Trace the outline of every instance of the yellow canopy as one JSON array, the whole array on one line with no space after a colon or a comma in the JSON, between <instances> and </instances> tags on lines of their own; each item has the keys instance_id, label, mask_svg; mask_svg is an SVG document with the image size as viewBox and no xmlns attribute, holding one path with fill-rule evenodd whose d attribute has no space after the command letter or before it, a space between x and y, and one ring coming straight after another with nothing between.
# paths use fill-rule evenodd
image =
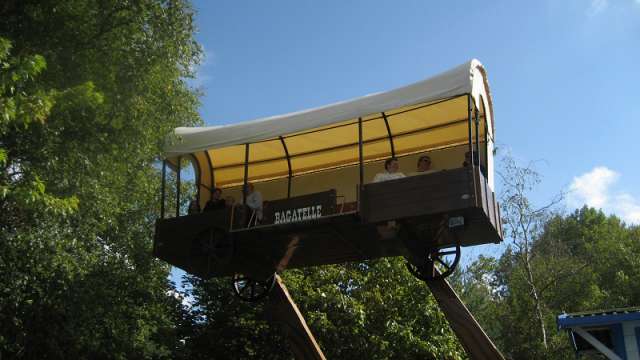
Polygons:
<instances>
[{"instance_id":1,"label":"yellow canopy","mask_svg":"<svg viewBox=\"0 0 640 360\"><path fill-rule=\"evenodd\" d=\"M171 160L187 154L196 160L200 185L205 188L237 186L244 181L246 151L248 150L248 181L257 182L293 176L356 164L359 160L359 121L362 122L363 156L366 163L394 155L400 156L461 145L468 142L469 120L469 98L473 109L477 110L482 123L479 129L480 142L485 142L485 131L487 138L487 146L491 146L493 137L492 102L485 70L478 60L474 60L426 80L397 89L318 108L231 125L196 128L177 128L166 150L166 157ZM487 164L490 175L489 183L492 187L492 160ZM486 153L490 155L490 148L485 148Z\"/></svg>"}]
</instances>

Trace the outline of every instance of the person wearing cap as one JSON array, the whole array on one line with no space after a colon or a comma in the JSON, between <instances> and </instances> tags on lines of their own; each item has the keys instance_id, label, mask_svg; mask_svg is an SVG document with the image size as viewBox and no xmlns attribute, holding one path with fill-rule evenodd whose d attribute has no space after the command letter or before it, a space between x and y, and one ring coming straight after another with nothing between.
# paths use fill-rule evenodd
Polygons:
<instances>
[{"instance_id":1,"label":"person wearing cap","mask_svg":"<svg viewBox=\"0 0 640 360\"><path fill-rule=\"evenodd\" d=\"M384 165L385 169L385 172L379 173L374 177L373 181L374 183L403 178L406 176L403 173L399 172L399 166L398 159L393 157L386 160Z\"/></svg>"}]
</instances>

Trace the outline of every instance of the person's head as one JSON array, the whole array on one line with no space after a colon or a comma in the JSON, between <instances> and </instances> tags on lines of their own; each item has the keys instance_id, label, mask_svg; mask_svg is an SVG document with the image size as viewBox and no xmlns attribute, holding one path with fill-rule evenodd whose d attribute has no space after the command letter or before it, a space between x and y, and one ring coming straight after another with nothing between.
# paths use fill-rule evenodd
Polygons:
<instances>
[{"instance_id":1,"label":"person's head","mask_svg":"<svg viewBox=\"0 0 640 360\"><path fill-rule=\"evenodd\" d=\"M468 152L465 152L465 159L463 163L463 165L464 167L471 166L472 162L471 156L471 152L470 151L466 151ZM477 166L478 162L479 164L479 158L477 152L476 154L475 152L473 157Z\"/></svg>"},{"instance_id":2,"label":"person's head","mask_svg":"<svg viewBox=\"0 0 640 360\"><path fill-rule=\"evenodd\" d=\"M398 159L393 157L386 160L384 166L386 171L390 173L394 173L398 171L399 168Z\"/></svg>"},{"instance_id":3,"label":"person's head","mask_svg":"<svg viewBox=\"0 0 640 360\"><path fill-rule=\"evenodd\" d=\"M218 188L215 188L212 195L214 200L216 200L221 199L222 193L222 189Z\"/></svg>"},{"instance_id":4,"label":"person's head","mask_svg":"<svg viewBox=\"0 0 640 360\"><path fill-rule=\"evenodd\" d=\"M254 192L254 185L250 182L248 182L246 186L247 195L248 194L250 194Z\"/></svg>"},{"instance_id":5,"label":"person's head","mask_svg":"<svg viewBox=\"0 0 640 360\"><path fill-rule=\"evenodd\" d=\"M417 170L418 172L422 172L430 170L431 164L431 159L428 155L424 155L419 157L417 164Z\"/></svg>"}]
</instances>

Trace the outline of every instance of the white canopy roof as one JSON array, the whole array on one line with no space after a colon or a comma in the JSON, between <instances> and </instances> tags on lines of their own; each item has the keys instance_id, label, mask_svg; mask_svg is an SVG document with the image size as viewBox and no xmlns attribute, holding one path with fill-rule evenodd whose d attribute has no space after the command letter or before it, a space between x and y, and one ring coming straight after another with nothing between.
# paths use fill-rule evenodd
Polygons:
<instances>
[{"instance_id":1,"label":"white canopy roof","mask_svg":"<svg viewBox=\"0 0 640 360\"><path fill-rule=\"evenodd\" d=\"M178 139L172 139L171 144L166 147L164 154L168 157L191 153L272 139L276 139L281 136L321 127L368 115L419 104L434 102L466 94L471 94L478 108L487 109L485 116L489 119L492 132L493 124L491 120L493 116L491 97L485 71L480 62L475 59L431 78L393 90L369 95L354 99L316 108L229 125L192 128L188 127L176 128L174 134ZM480 101L485 102L482 107Z\"/></svg>"}]
</instances>

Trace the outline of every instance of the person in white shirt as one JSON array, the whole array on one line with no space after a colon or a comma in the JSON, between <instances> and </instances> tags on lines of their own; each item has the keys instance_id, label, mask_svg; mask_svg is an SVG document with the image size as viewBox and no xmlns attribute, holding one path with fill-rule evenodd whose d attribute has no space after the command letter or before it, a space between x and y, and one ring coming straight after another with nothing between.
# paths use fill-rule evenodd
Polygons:
<instances>
[{"instance_id":1,"label":"person in white shirt","mask_svg":"<svg viewBox=\"0 0 640 360\"><path fill-rule=\"evenodd\" d=\"M385 161L385 172L376 174L373 180L374 183L403 178L406 176L403 173L399 172L399 166L397 158L390 158Z\"/></svg>"},{"instance_id":2,"label":"person in white shirt","mask_svg":"<svg viewBox=\"0 0 640 360\"><path fill-rule=\"evenodd\" d=\"M258 222L262 221L263 213L263 201L261 193L255 189L253 183L248 183L247 186L246 204L251 210L255 212Z\"/></svg>"}]
</instances>

